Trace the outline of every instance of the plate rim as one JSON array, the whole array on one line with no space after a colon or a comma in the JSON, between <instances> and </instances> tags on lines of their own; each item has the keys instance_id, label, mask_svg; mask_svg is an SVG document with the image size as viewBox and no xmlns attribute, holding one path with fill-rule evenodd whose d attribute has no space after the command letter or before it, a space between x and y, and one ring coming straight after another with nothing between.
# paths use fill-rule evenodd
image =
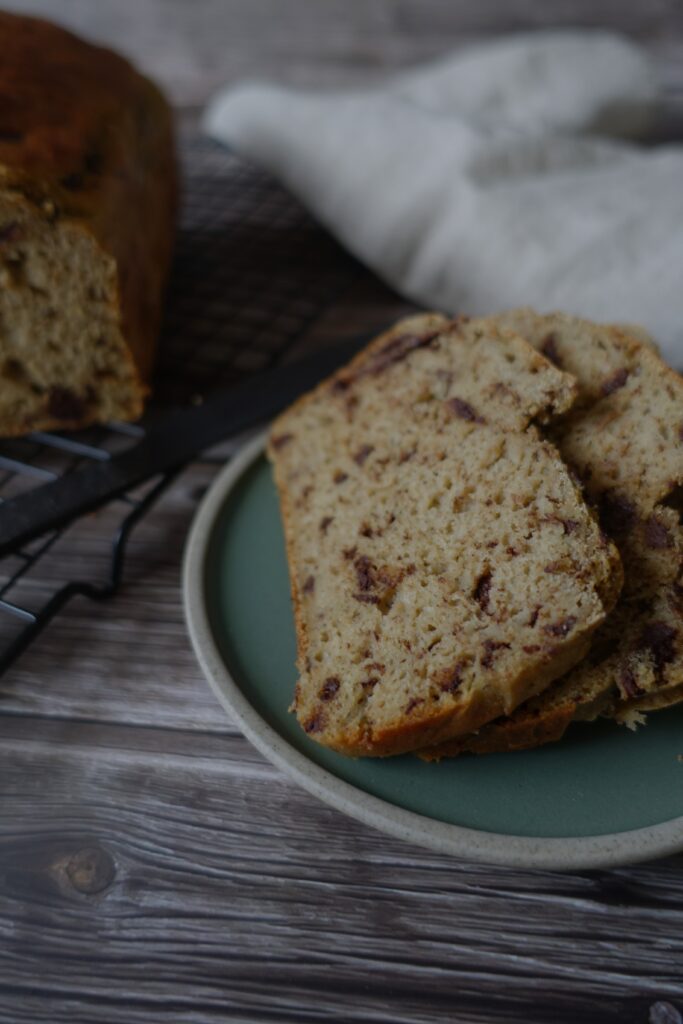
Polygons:
<instances>
[{"instance_id":1,"label":"plate rim","mask_svg":"<svg viewBox=\"0 0 683 1024\"><path fill-rule=\"evenodd\" d=\"M243 733L264 757L316 798L368 826L430 850L475 862L507 867L570 871L617 867L683 852L683 815L659 824L628 831L588 837L527 837L474 829L441 821L398 806L361 789L308 759L265 721L244 694L224 661L214 637L205 598L205 569L207 550L225 503L246 472L264 454L267 432L266 428L244 444L216 476L197 509L186 541L182 570L182 588L185 619L195 656L217 699Z\"/></svg>"}]
</instances>

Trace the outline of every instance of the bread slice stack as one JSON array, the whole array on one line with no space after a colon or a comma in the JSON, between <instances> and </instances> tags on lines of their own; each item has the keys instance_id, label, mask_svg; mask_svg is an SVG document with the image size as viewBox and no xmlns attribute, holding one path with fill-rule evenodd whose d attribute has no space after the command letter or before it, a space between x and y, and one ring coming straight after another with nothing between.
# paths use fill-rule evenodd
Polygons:
<instances>
[{"instance_id":1,"label":"bread slice stack","mask_svg":"<svg viewBox=\"0 0 683 1024\"><path fill-rule=\"evenodd\" d=\"M683 699L683 536L679 516L683 465L683 380L665 365L643 331L518 310L495 317L451 320L431 313L403 320L280 417L268 442L283 514L298 638L299 678L292 708L309 737L345 754L382 756L416 750L424 759L531 747L560 738L571 721L608 715L632 725L646 712Z\"/></svg>"},{"instance_id":2,"label":"bread slice stack","mask_svg":"<svg viewBox=\"0 0 683 1024\"><path fill-rule=\"evenodd\" d=\"M303 729L314 740L350 755L387 755L411 751L470 734L540 694L583 659L621 592L622 568L616 548L603 532L549 434L575 406L579 393L575 379L513 331L487 320L448 320L435 314L405 320L369 345L353 362L297 403L274 423L269 444L283 513L298 638L298 680L293 707Z\"/></svg>"},{"instance_id":3,"label":"bread slice stack","mask_svg":"<svg viewBox=\"0 0 683 1024\"><path fill-rule=\"evenodd\" d=\"M567 463L579 474L585 494L599 513L602 525L618 545L624 568L624 585L617 606L594 636L587 658L541 695L473 735L425 752L425 758L434 759L467 751L484 752L524 748L560 738L571 721L607 715L634 726L643 712L669 706L683 698L683 535L680 519L683 472L683 379L662 362L650 342L632 330L591 323L563 315L541 316L530 310L519 310L491 320L500 329L518 331L537 349L576 379L580 394L569 416L553 429L554 440Z\"/></svg>"}]
</instances>

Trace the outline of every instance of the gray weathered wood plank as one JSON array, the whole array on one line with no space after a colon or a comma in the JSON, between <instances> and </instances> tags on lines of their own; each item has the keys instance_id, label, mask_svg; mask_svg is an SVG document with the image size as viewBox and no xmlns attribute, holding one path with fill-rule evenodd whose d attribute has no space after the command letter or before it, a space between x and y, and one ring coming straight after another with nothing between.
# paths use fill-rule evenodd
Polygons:
<instances>
[{"instance_id":1,"label":"gray weathered wood plank","mask_svg":"<svg viewBox=\"0 0 683 1024\"><path fill-rule=\"evenodd\" d=\"M71 723L0 719L0 774L4 782L0 816L0 937L4 951L1 980L0 1022L125 1022L249 1020L383 1022L448 1022L647 1021L648 1007L657 1000L683 1001L683 861L678 858L639 868L571 875L494 869L461 863L393 840L351 821L305 796L238 738Z\"/></svg>"}]
</instances>

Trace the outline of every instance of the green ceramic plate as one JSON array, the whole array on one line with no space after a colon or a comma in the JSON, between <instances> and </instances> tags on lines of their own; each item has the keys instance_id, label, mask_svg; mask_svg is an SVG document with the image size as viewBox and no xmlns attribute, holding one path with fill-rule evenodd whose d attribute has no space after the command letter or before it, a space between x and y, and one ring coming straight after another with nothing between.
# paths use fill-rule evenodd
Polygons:
<instances>
[{"instance_id":1,"label":"green ceramic plate","mask_svg":"<svg viewBox=\"0 0 683 1024\"><path fill-rule=\"evenodd\" d=\"M307 738L288 711L295 680L295 637L282 532L276 494L260 436L246 446L218 477L197 515L186 550L184 585L186 612L192 641L203 670L222 703L261 752L318 797L358 819L405 839L466 858L509 865L560 868L612 866L683 850L683 714L683 707L651 715L648 726L634 734L609 722L572 727L562 742L529 752L469 757L428 765L409 755L383 760L349 759L325 750Z\"/></svg>"}]
</instances>

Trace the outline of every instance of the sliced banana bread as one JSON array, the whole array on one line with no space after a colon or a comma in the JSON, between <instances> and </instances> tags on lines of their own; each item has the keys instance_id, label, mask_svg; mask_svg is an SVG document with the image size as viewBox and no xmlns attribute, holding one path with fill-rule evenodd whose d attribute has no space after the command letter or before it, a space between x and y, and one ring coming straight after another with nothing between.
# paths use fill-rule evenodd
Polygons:
<instances>
[{"instance_id":1,"label":"sliced banana bread","mask_svg":"<svg viewBox=\"0 0 683 1024\"><path fill-rule=\"evenodd\" d=\"M603 526L620 548L625 574L624 588L616 608L594 637L588 657L559 682L510 716L490 725L474 735L424 754L431 759L468 750L480 752L523 748L558 739L572 720L594 718L599 712L630 721L635 713L675 704L683 695L683 533L680 522L680 486L683 481L683 380L663 362L646 336L635 336L626 328L598 325L563 315L541 316L530 310L520 310L492 319L497 327L518 331L553 362L576 377L581 391L576 405L565 421L554 428L555 439L565 459L574 467L600 514Z\"/></svg>"},{"instance_id":2,"label":"sliced banana bread","mask_svg":"<svg viewBox=\"0 0 683 1024\"><path fill-rule=\"evenodd\" d=\"M557 452L536 427L568 411L575 397L575 382L516 335L503 336L490 323L425 315L405 320L370 344L355 360L280 416L271 431L269 448L281 500L297 626L299 678L293 707L303 728L314 740L351 755L391 755L474 730L539 692L586 654L592 632L602 623L622 584L617 551L600 531Z\"/></svg>"},{"instance_id":3,"label":"sliced banana bread","mask_svg":"<svg viewBox=\"0 0 683 1024\"><path fill-rule=\"evenodd\" d=\"M125 60L110 51L88 43L46 21L0 12L0 35L4 44L0 66L0 437L39 429L79 427L98 420L135 418L141 413L153 360L161 309L163 288L171 254L176 196L176 181L171 110L160 92Z\"/></svg>"}]
</instances>

